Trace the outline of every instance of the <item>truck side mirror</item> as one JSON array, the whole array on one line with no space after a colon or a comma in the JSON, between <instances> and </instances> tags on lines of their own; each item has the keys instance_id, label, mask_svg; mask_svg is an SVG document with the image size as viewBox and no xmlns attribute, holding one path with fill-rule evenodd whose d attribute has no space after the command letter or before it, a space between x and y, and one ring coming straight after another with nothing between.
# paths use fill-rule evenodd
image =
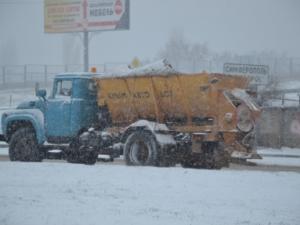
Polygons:
<instances>
[{"instance_id":1,"label":"truck side mirror","mask_svg":"<svg viewBox=\"0 0 300 225\"><path fill-rule=\"evenodd\" d=\"M47 95L47 91L44 89L40 89L36 91L36 95L37 97L41 97L41 98L45 99L46 95Z\"/></svg>"}]
</instances>

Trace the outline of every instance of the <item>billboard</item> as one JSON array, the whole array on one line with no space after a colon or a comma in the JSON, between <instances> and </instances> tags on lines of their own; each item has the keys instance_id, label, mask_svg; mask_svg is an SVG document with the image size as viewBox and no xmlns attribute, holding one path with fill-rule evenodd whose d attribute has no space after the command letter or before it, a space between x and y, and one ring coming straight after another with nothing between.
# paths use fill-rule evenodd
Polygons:
<instances>
[{"instance_id":1,"label":"billboard","mask_svg":"<svg viewBox=\"0 0 300 225\"><path fill-rule=\"evenodd\" d=\"M44 29L46 33L59 33L72 32L95 31L122 30L129 30L129 0L44 0Z\"/></svg>"}]
</instances>

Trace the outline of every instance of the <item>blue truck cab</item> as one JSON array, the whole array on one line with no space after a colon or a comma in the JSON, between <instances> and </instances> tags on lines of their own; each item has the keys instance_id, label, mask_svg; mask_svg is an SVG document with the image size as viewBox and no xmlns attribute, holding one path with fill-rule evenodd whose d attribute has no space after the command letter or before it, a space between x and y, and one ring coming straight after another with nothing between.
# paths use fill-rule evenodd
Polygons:
<instances>
[{"instance_id":1,"label":"blue truck cab","mask_svg":"<svg viewBox=\"0 0 300 225\"><path fill-rule=\"evenodd\" d=\"M47 97L46 90L37 90L36 93L38 99L34 101L28 101L20 103L15 110L11 110L2 114L1 123L4 138L9 144L9 155L11 160L32 161L41 161L43 151L40 150L44 143L55 144L63 144L70 143L80 133L89 128L94 126L97 122L98 109L97 102L97 88L92 78L96 75L88 73L78 74L62 74L55 76L53 84L52 93Z\"/></svg>"}]
</instances>

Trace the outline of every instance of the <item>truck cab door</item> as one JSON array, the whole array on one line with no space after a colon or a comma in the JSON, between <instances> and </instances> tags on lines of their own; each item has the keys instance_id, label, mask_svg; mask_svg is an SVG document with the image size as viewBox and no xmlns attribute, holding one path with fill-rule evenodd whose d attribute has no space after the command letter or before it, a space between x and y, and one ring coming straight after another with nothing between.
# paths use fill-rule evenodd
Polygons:
<instances>
[{"instance_id":1,"label":"truck cab door","mask_svg":"<svg viewBox=\"0 0 300 225\"><path fill-rule=\"evenodd\" d=\"M58 139L62 142L65 137L66 139L71 136L70 119L71 108L72 102L72 86L73 80L69 79L59 79L55 81L52 96L48 98L46 110L46 130L47 136L50 140L54 139Z\"/></svg>"}]
</instances>

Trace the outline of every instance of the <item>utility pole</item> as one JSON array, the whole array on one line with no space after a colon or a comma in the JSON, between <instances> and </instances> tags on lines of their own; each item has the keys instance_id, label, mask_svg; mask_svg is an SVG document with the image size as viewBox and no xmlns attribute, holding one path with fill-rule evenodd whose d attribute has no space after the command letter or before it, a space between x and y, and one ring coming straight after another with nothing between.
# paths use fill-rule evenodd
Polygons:
<instances>
[{"instance_id":1,"label":"utility pole","mask_svg":"<svg viewBox=\"0 0 300 225\"><path fill-rule=\"evenodd\" d=\"M87 29L88 28L87 15L87 10L88 4L87 0L84 0L83 3L83 12L84 26L85 28L83 32L83 39L84 55L83 53L84 59L84 72L88 72L89 70L89 33Z\"/></svg>"},{"instance_id":2,"label":"utility pole","mask_svg":"<svg viewBox=\"0 0 300 225\"><path fill-rule=\"evenodd\" d=\"M85 30L83 33L83 40L84 52L83 57L84 55L84 72L88 72L89 70L89 32Z\"/></svg>"}]
</instances>

